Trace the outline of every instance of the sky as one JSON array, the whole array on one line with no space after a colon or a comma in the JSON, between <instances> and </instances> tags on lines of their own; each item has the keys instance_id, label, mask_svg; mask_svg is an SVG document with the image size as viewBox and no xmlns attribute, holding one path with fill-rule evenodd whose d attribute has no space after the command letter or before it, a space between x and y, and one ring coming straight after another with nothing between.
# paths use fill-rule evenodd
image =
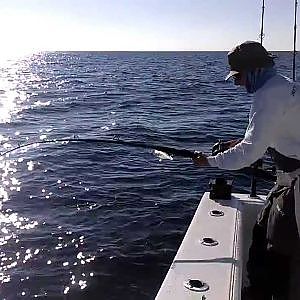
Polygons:
<instances>
[{"instance_id":1,"label":"sky","mask_svg":"<svg viewBox=\"0 0 300 300\"><path fill-rule=\"evenodd\" d=\"M93 0L0 0L0 55L45 50L111 51L179 51L230 50L237 44L247 40L259 40L262 0ZM265 0L265 31L264 46L269 50L293 50L294 0Z\"/></svg>"}]
</instances>

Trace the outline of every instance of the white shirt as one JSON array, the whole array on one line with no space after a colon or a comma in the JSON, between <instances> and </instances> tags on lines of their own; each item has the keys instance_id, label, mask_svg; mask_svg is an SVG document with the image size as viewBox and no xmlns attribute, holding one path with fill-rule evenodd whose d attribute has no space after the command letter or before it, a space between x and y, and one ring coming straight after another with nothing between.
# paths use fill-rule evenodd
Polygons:
<instances>
[{"instance_id":1,"label":"white shirt","mask_svg":"<svg viewBox=\"0 0 300 300\"><path fill-rule=\"evenodd\" d=\"M300 160L300 86L289 79L281 75L275 75L264 84L254 95L249 116L249 123L242 141L232 148L215 156L209 156L208 161L211 166L231 170L239 169L249 166L264 155L268 147L274 148L283 155Z\"/></svg>"}]
</instances>

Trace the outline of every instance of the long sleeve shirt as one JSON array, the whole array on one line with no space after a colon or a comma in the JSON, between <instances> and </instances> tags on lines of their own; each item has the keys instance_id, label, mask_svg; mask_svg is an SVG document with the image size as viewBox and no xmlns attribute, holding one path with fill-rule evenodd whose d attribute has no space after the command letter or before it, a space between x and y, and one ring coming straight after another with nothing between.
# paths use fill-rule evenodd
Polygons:
<instances>
[{"instance_id":1,"label":"long sleeve shirt","mask_svg":"<svg viewBox=\"0 0 300 300\"><path fill-rule=\"evenodd\" d=\"M275 75L266 82L254 95L249 116L249 122L243 139L234 147L226 151L215 156L209 156L208 161L211 166L223 169L234 170L249 166L264 155L268 147L274 148L283 155L300 160L300 86L283 76L279 75Z\"/></svg>"}]
</instances>

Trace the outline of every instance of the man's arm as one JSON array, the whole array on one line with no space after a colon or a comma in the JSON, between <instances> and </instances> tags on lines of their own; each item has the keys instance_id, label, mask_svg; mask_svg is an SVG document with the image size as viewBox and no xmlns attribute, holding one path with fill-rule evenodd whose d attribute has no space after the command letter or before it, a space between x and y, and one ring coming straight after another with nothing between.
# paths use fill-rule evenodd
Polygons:
<instances>
[{"instance_id":1,"label":"man's arm","mask_svg":"<svg viewBox=\"0 0 300 300\"><path fill-rule=\"evenodd\" d=\"M249 119L249 123L243 139L235 144L234 146L223 152L216 155L208 156L202 154L195 158L194 161L198 166L211 166L223 169L234 170L243 168L249 166L263 156L269 146L272 146L276 138L277 131L283 115L283 105L275 105L271 98L267 98L263 98L257 99L252 108Z\"/></svg>"}]
</instances>

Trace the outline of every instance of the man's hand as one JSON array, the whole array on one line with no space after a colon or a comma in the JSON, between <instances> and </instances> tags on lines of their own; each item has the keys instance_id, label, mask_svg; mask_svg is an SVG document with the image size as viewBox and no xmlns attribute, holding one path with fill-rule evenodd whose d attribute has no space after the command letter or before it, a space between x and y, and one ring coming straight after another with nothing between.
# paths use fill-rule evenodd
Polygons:
<instances>
[{"instance_id":1,"label":"man's hand","mask_svg":"<svg viewBox=\"0 0 300 300\"><path fill-rule=\"evenodd\" d=\"M209 166L208 159L207 161L207 156L205 154L201 153L197 153L197 154L193 159L194 164L200 167L202 167Z\"/></svg>"}]
</instances>

